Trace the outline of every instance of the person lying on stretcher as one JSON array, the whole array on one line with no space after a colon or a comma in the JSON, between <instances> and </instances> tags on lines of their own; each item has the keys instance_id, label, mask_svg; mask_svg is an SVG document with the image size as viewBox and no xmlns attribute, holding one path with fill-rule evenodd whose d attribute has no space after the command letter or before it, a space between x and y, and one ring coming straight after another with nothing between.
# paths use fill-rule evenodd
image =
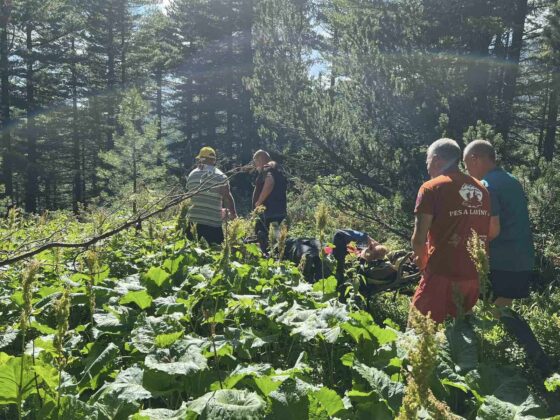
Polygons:
<instances>
[{"instance_id":1,"label":"person lying on stretcher","mask_svg":"<svg viewBox=\"0 0 560 420\"><path fill-rule=\"evenodd\" d=\"M398 287L417 280L419 276L418 268L410 260L411 253L402 250L389 252L387 248L369 236L367 233L349 229L340 229L335 234L333 240L334 249L326 249L326 253L331 253L336 261L336 275L339 291L343 293L345 282L345 271L349 269L364 277L366 283L360 285L361 291L371 293Z\"/></svg>"}]
</instances>

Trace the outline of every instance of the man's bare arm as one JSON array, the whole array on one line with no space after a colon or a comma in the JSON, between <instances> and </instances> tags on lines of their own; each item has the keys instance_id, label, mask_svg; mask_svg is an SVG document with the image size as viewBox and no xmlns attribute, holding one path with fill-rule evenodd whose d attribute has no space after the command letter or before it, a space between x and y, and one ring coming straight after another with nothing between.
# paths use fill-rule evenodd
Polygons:
<instances>
[{"instance_id":1,"label":"man's bare arm","mask_svg":"<svg viewBox=\"0 0 560 420\"><path fill-rule=\"evenodd\" d=\"M427 261L427 244L426 246L428 232L433 220L433 215L421 213L415 216L415 226L411 241L412 248L415 256L415 261L417 265L421 270L425 269Z\"/></svg>"},{"instance_id":2,"label":"man's bare arm","mask_svg":"<svg viewBox=\"0 0 560 420\"><path fill-rule=\"evenodd\" d=\"M228 184L221 187L222 193L222 200L224 204L225 208L229 209L229 214L230 218L236 218L237 216L234 199L231 193L229 184Z\"/></svg>"},{"instance_id":3,"label":"man's bare arm","mask_svg":"<svg viewBox=\"0 0 560 420\"><path fill-rule=\"evenodd\" d=\"M258 207L263 204L271 193L274 187L274 178L272 174L268 173L265 178L264 184L262 190L258 199L255 204L255 207Z\"/></svg>"},{"instance_id":4,"label":"man's bare arm","mask_svg":"<svg viewBox=\"0 0 560 420\"><path fill-rule=\"evenodd\" d=\"M491 241L497 237L500 233L501 226L500 224L500 220L499 216L492 216L490 219L490 223L488 236L488 240Z\"/></svg>"}]
</instances>

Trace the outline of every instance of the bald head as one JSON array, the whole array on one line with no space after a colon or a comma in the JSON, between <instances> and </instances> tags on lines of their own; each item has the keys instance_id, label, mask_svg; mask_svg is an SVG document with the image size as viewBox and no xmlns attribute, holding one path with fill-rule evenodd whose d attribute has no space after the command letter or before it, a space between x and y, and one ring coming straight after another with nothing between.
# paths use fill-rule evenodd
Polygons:
<instances>
[{"instance_id":1,"label":"bald head","mask_svg":"<svg viewBox=\"0 0 560 420\"><path fill-rule=\"evenodd\" d=\"M263 150L258 150L253 156L253 161L255 166L258 170L262 170L263 166L265 165L271 161L271 157L270 157L269 153Z\"/></svg>"},{"instance_id":2,"label":"bald head","mask_svg":"<svg viewBox=\"0 0 560 420\"><path fill-rule=\"evenodd\" d=\"M497 161L496 160L496 153L494 148L492 144L488 141L479 139L480 140L475 140L468 144L465 148L463 155L465 157L470 154L480 157L486 158L493 162Z\"/></svg>"},{"instance_id":3,"label":"bald head","mask_svg":"<svg viewBox=\"0 0 560 420\"><path fill-rule=\"evenodd\" d=\"M485 140L474 140L466 146L463 155L463 159L466 167L470 175L478 179L483 179L485 175L496 167L496 153L492 144Z\"/></svg>"}]
</instances>

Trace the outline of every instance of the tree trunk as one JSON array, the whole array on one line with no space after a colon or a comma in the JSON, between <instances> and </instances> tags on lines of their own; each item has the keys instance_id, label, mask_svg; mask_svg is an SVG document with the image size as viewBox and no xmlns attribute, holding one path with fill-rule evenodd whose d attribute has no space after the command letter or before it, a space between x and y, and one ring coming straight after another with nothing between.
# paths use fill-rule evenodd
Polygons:
<instances>
[{"instance_id":1,"label":"tree trunk","mask_svg":"<svg viewBox=\"0 0 560 420\"><path fill-rule=\"evenodd\" d=\"M107 142L106 146L107 150L112 149L114 144L113 137L115 126L115 103L114 98L115 94L114 90L115 86L115 61L114 38L114 20L112 2L109 2L108 13L108 18L107 22L108 26L107 45L107 83L108 93L107 116L107 122L108 126L107 133Z\"/></svg>"},{"instance_id":2,"label":"tree trunk","mask_svg":"<svg viewBox=\"0 0 560 420\"><path fill-rule=\"evenodd\" d=\"M121 46L120 44L121 52L121 87L124 88L127 82L126 72L127 68L126 56L127 50L126 51L127 44L126 46L127 26L127 20L126 1L123 1L122 7L121 14L122 12L121 21Z\"/></svg>"},{"instance_id":3,"label":"tree trunk","mask_svg":"<svg viewBox=\"0 0 560 420\"><path fill-rule=\"evenodd\" d=\"M77 74L76 61L75 38L72 36L71 43L71 81L72 103L72 134L73 156L73 198L72 202L73 210L76 213L79 209L79 203L83 203L82 178L83 177L81 163L81 144L77 126L78 122Z\"/></svg>"},{"instance_id":4,"label":"tree trunk","mask_svg":"<svg viewBox=\"0 0 560 420\"><path fill-rule=\"evenodd\" d=\"M137 210L137 180L138 176L137 169L137 157L136 144L133 144L132 156L133 172L133 214L136 214Z\"/></svg>"},{"instance_id":5,"label":"tree trunk","mask_svg":"<svg viewBox=\"0 0 560 420\"><path fill-rule=\"evenodd\" d=\"M549 98L549 107L548 111L546 135L545 135L543 147L543 156L546 161L552 161L554 154L558 115L558 96L560 89L560 74L556 68L552 76L552 85Z\"/></svg>"},{"instance_id":6,"label":"tree trunk","mask_svg":"<svg viewBox=\"0 0 560 420\"><path fill-rule=\"evenodd\" d=\"M11 150L12 148L10 127L10 89L9 78L8 25L11 9L11 1L1 0L0 21L0 81L1 85L0 102L0 130L2 134L3 157L2 162L2 178L5 189L5 196L13 203L14 194L13 187L13 174Z\"/></svg>"},{"instance_id":7,"label":"tree trunk","mask_svg":"<svg viewBox=\"0 0 560 420\"><path fill-rule=\"evenodd\" d=\"M156 84L156 108L157 122L156 120L157 128L157 138L159 141L162 137L162 80L163 76L161 67L158 67L155 72Z\"/></svg>"},{"instance_id":8,"label":"tree trunk","mask_svg":"<svg viewBox=\"0 0 560 420\"><path fill-rule=\"evenodd\" d=\"M507 139L513 123L513 106L516 84L519 73L519 64L521 53L526 18L528 10L527 4L528 0L516 0L513 7L515 11L512 29L511 45L508 50L506 65L504 68L503 87L501 105L501 112L498 113L498 118L496 122L497 133L501 133L505 141Z\"/></svg>"},{"instance_id":9,"label":"tree trunk","mask_svg":"<svg viewBox=\"0 0 560 420\"><path fill-rule=\"evenodd\" d=\"M186 109L186 120L185 122L186 142L184 150L184 156L183 161L186 166L190 166L190 161L193 156L193 111L193 86L192 75L188 73L187 78L184 86L185 92L184 105Z\"/></svg>"},{"instance_id":10,"label":"tree trunk","mask_svg":"<svg viewBox=\"0 0 560 420\"><path fill-rule=\"evenodd\" d=\"M33 29L32 25L29 21L26 26L26 98L27 102L26 106L27 128L26 132L27 136L27 166L26 177L25 208L26 211L32 213L37 211L38 187L37 150L37 136L34 118L35 107L34 92L33 44L32 33Z\"/></svg>"},{"instance_id":11,"label":"tree trunk","mask_svg":"<svg viewBox=\"0 0 560 420\"><path fill-rule=\"evenodd\" d=\"M101 131L94 128L92 135L94 142L94 147L89 150L91 154L91 193L93 197L97 197L99 195L100 191L99 179L97 175L97 170L99 167L99 152L101 149L101 145L103 141L103 134ZM102 121L103 117L100 111L101 104L99 102L96 96L91 97L91 104L90 108L93 114L94 127L100 127L103 123Z\"/></svg>"},{"instance_id":12,"label":"tree trunk","mask_svg":"<svg viewBox=\"0 0 560 420\"><path fill-rule=\"evenodd\" d=\"M243 123L245 140L242 145L241 152L241 158L242 162L249 162L252 158L252 152L260 147L258 134L250 103L251 98L249 92L241 82L239 86L240 93L239 94L242 113L241 119ZM242 44L241 51L242 55L239 60L240 63L253 63L253 33L254 11L254 5L253 0L243 0ZM252 74L252 67L244 71L244 75L248 77Z\"/></svg>"},{"instance_id":13,"label":"tree trunk","mask_svg":"<svg viewBox=\"0 0 560 420\"><path fill-rule=\"evenodd\" d=\"M542 155L544 143L544 139L546 132L548 111L550 92L551 76L547 77L547 87L544 93L544 105L543 105L539 120L539 129L538 146L539 160Z\"/></svg>"},{"instance_id":14,"label":"tree trunk","mask_svg":"<svg viewBox=\"0 0 560 420\"><path fill-rule=\"evenodd\" d=\"M233 1L229 0L227 12L227 21L228 29L226 33L227 41L226 64L227 62L226 77L226 139L224 143L225 152L228 156L232 156L234 150L243 146L235 143L233 131L233 116L234 112L233 89L234 70L235 66L234 61L233 45L234 27L234 18Z\"/></svg>"}]
</instances>

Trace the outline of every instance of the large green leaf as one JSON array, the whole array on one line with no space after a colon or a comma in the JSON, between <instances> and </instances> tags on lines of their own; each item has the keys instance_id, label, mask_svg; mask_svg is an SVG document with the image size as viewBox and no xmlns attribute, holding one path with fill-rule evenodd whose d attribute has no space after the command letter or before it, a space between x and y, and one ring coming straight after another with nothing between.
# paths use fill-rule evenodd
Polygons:
<instances>
[{"instance_id":1,"label":"large green leaf","mask_svg":"<svg viewBox=\"0 0 560 420\"><path fill-rule=\"evenodd\" d=\"M338 284L337 280L333 275L324 279L322 279L313 284L313 290L316 292L321 292L326 295L330 295L336 292L337 284Z\"/></svg>"},{"instance_id":2,"label":"large green leaf","mask_svg":"<svg viewBox=\"0 0 560 420\"><path fill-rule=\"evenodd\" d=\"M343 328L358 342L362 338L366 338L364 330L369 334L369 338L376 341L375 342L380 346L397 341L398 335L396 331L389 327L382 327L376 324L370 314L364 311L357 312L350 313L351 320L347 324L344 324ZM355 327L350 329L349 326Z\"/></svg>"},{"instance_id":3,"label":"large green leaf","mask_svg":"<svg viewBox=\"0 0 560 420\"><path fill-rule=\"evenodd\" d=\"M325 307L318 309L305 309L296 302L293 305L290 309L278 317L277 321L292 328L290 334L302 336L303 341L309 341L317 337L321 337L326 341L330 343L334 343L340 334L340 325L349 318L345 306L331 300Z\"/></svg>"},{"instance_id":4,"label":"large green leaf","mask_svg":"<svg viewBox=\"0 0 560 420\"><path fill-rule=\"evenodd\" d=\"M365 420L369 420L373 419L378 420L393 420L395 416L391 409L387 406L386 402L379 398L379 394L373 391L367 392L356 390L349 390L347 395L351 402L354 409L353 419Z\"/></svg>"},{"instance_id":5,"label":"large green leaf","mask_svg":"<svg viewBox=\"0 0 560 420\"><path fill-rule=\"evenodd\" d=\"M160 287L170 278L170 274L162 268L158 267L152 267L144 274L143 278L149 283L151 282L154 286Z\"/></svg>"},{"instance_id":6,"label":"large green leaf","mask_svg":"<svg viewBox=\"0 0 560 420\"><path fill-rule=\"evenodd\" d=\"M106 383L89 401L103 407L103 411L109 415L111 419L125 419L138 410L142 401L151 398L153 395L142 386L143 378L143 370L139 367L135 365L119 373L114 382Z\"/></svg>"},{"instance_id":7,"label":"large green leaf","mask_svg":"<svg viewBox=\"0 0 560 420\"><path fill-rule=\"evenodd\" d=\"M177 313L163 315L159 317L147 316L143 312L138 318L136 322L135 327L131 333L131 341L134 348L142 353L149 353L156 349L156 338L158 335L167 334L183 331L183 328L179 321L181 314Z\"/></svg>"},{"instance_id":8,"label":"large green leaf","mask_svg":"<svg viewBox=\"0 0 560 420\"><path fill-rule=\"evenodd\" d=\"M161 348L165 348L170 346L183 336L183 331L180 331L176 332L157 335L155 338L155 343L156 347Z\"/></svg>"},{"instance_id":9,"label":"large green leaf","mask_svg":"<svg viewBox=\"0 0 560 420\"><path fill-rule=\"evenodd\" d=\"M185 258L185 256L184 255L180 255L175 258L166 259L163 263L162 266L168 272L172 275L176 273L181 266L181 264Z\"/></svg>"},{"instance_id":10,"label":"large green leaf","mask_svg":"<svg viewBox=\"0 0 560 420\"><path fill-rule=\"evenodd\" d=\"M143 310L149 308L151 305L153 300L146 290L142 290L138 291L130 291L118 301L121 304L135 303L139 308Z\"/></svg>"},{"instance_id":11,"label":"large green leaf","mask_svg":"<svg viewBox=\"0 0 560 420\"><path fill-rule=\"evenodd\" d=\"M493 395L506 401L518 404L525 400L528 394L528 384L526 380L519 375L515 369L505 366L497 366L486 363L482 363L477 369L470 372L466 375L465 380L474 392L481 396Z\"/></svg>"},{"instance_id":12,"label":"large green leaf","mask_svg":"<svg viewBox=\"0 0 560 420\"><path fill-rule=\"evenodd\" d=\"M461 374L465 374L469 371L475 369L478 365L478 347L476 334L472 328L467 322L461 321L457 321L446 328L445 334L447 341L442 348L443 352L447 353L449 357L459 369Z\"/></svg>"},{"instance_id":13,"label":"large green leaf","mask_svg":"<svg viewBox=\"0 0 560 420\"><path fill-rule=\"evenodd\" d=\"M78 399L78 396L68 395L60 397L60 404L58 404L58 400L48 399L44 402L43 407L37 412L37 418L41 419L58 420L76 419L85 420L97 420L109 418L106 414L102 416L102 412L97 406L88 404Z\"/></svg>"},{"instance_id":14,"label":"large green leaf","mask_svg":"<svg viewBox=\"0 0 560 420\"><path fill-rule=\"evenodd\" d=\"M546 415L546 411L541 408L531 397L520 405L516 405L499 399L493 396L489 396L485 400L483 404L478 410L476 418L480 420L527 420L544 418Z\"/></svg>"},{"instance_id":15,"label":"large green leaf","mask_svg":"<svg viewBox=\"0 0 560 420\"><path fill-rule=\"evenodd\" d=\"M153 355L146 356L145 363L146 367L149 369L165 373L169 375L182 375L184 376L206 369L207 365L207 359L199 352L195 358L193 354L187 354L183 356L176 361L162 361Z\"/></svg>"},{"instance_id":16,"label":"large green leaf","mask_svg":"<svg viewBox=\"0 0 560 420\"><path fill-rule=\"evenodd\" d=\"M134 274L117 280L109 279L106 282L108 287L111 288L120 295L125 295L131 291L140 291L146 289L142 285L140 279L140 274Z\"/></svg>"},{"instance_id":17,"label":"large green leaf","mask_svg":"<svg viewBox=\"0 0 560 420\"><path fill-rule=\"evenodd\" d=\"M188 405L188 410L197 414L200 420L253 420L262 419L266 408L266 403L261 397L254 393L243 390L227 389L210 392L195 400Z\"/></svg>"},{"instance_id":18,"label":"large green leaf","mask_svg":"<svg viewBox=\"0 0 560 420\"><path fill-rule=\"evenodd\" d=\"M276 390L270 393L269 396L272 401L272 410L271 419L286 420L291 419L296 420L301 419L305 419L309 417L310 402L308 393L316 391L312 386L297 378L289 378L283 382L281 386Z\"/></svg>"},{"instance_id":19,"label":"large green leaf","mask_svg":"<svg viewBox=\"0 0 560 420\"><path fill-rule=\"evenodd\" d=\"M10 326L9 326L4 330L0 331L0 349L1 349L13 343L17 337L17 336L19 332L20 331L15 329Z\"/></svg>"},{"instance_id":20,"label":"large green leaf","mask_svg":"<svg viewBox=\"0 0 560 420\"><path fill-rule=\"evenodd\" d=\"M374 392L378 393L382 400L386 402L388 406L396 414L401 406L404 389L404 385L401 383L392 381L388 375L382 371L373 367L366 366L362 363L356 362L353 367L353 368L368 384Z\"/></svg>"},{"instance_id":21,"label":"large green leaf","mask_svg":"<svg viewBox=\"0 0 560 420\"><path fill-rule=\"evenodd\" d=\"M546 379L545 384L547 391L552 392L557 391L555 390L560 389L560 374L556 373L550 377Z\"/></svg>"},{"instance_id":22,"label":"large green leaf","mask_svg":"<svg viewBox=\"0 0 560 420\"><path fill-rule=\"evenodd\" d=\"M169 349L160 350L155 354L146 355L145 362L146 369L144 373L143 384L149 391L158 394L163 394L177 390L182 390L189 387L193 381L193 375L199 374L207 369L207 360L203 354L206 345L204 341L190 337L185 337L172 345Z\"/></svg>"},{"instance_id":23,"label":"large green leaf","mask_svg":"<svg viewBox=\"0 0 560 420\"><path fill-rule=\"evenodd\" d=\"M272 392L276 390L288 376L281 374L276 374L270 364L253 364L249 365L239 364L234 370L226 379L221 382L215 382L212 386L212 390L220 389L223 387L230 389L235 388L239 383L241 387L248 387L261 393L262 395L267 396Z\"/></svg>"},{"instance_id":24,"label":"large green leaf","mask_svg":"<svg viewBox=\"0 0 560 420\"><path fill-rule=\"evenodd\" d=\"M178 299L173 295L171 296L161 297L154 299L153 304L156 309L156 315L170 314L176 312L185 313L185 308L184 299Z\"/></svg>"},{"instance_id":25,"label":"large green leaf","mask_svg":"<svg viewBox=\"0 0 560 420\"><path fill-rule=\"evenodd\" d=\"M18 357L9 356L4 353L0 353L0 405L7 404L15 404L18 400L19 395L23 401L29 396L37 392L35 385L35 374L32 368L32 360L30 356ZM22 369L23 362L23 371Z\"/></svg>"},{"instance_id":26,"label":"large green leaf","mask_svg":"<svg viewBox=\"0 0 560 420\"><path fill-rule=\"evenodd\" d=\"M58 371L54 366L46 364L37 359L33 368L38 377L49 387L51 391L56 392L58 391L59 382L59 378Z\"/></svg>"},{"instance_id":27,"label":"large green leaf","mask_svg":"<svg viewBox=\"0 0 560 420\"><path fill-rule=\"evenodd\" d=\"M313 392L312 395L319 401L321 405L327 412L329 416L334 416L341 411L345 409L343 401L341 397L334 390L324 387L317 391Z\"/></svg>"},{"instance_id":28,"label":"large green leaf","mask_svg":"<svg viewBox=\"0 0 560 420\"><path fill-rule=\"evenodd\" d=\"M104 349L98 354L95 352L91 352L86 361L86 365L78 385L81 390L88 389L86 388L96 389L100 386L99 377L102 373L109 371L119 354L119 349L113 342L108 344L100 344Z\"/></svg>"},{"instance_id":29,"label":"large green leaf","mask_svg":"<svg viewBox=\"0 0 560 420\"><path fill-rule=\"evenodd\" d=\"M148 409L142 410L138 413L130 417L131 420L185 420L187 413L187 406L183 405L182 407L176 410L165 409L161 408L157 409Z\"/></svg>"},{"instance_id":30,"label":"large green leaf","mask_svg":"<svg viewBox=\"0 0 560 420\"><path fill-rule=\"evenodd\" d=\"M539 415L543 413L543 409L530 392L527 381L516 372L513 368L496 366L487 364L481 364L478 369L470 372L466 377L467 382L475 394L482 398L487 407L481 408L481 413L492 412L496 409L512 410L515 415L521 414L528 415ZM501 403L494 401L498 399Z\"/></svg>"}]
</instances>

